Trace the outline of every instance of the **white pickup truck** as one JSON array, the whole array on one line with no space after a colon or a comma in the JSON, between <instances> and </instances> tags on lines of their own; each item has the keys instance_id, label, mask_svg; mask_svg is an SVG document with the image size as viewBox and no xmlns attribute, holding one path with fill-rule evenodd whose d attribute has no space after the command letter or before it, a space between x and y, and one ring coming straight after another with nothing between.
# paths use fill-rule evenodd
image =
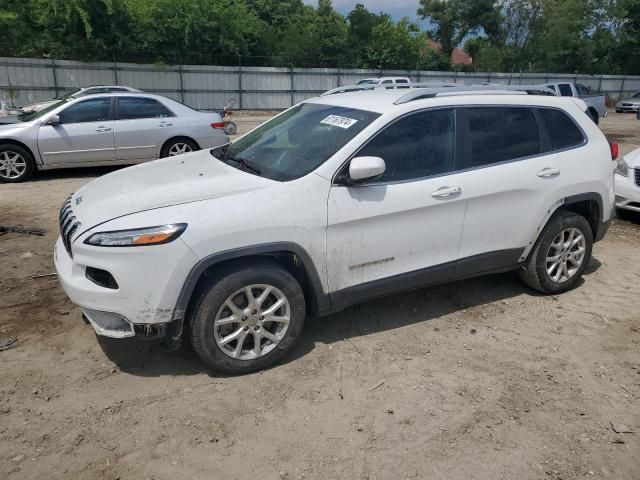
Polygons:
<instances>
[{"instance_id":1,"label":"white pickup truck","mask_svg":"<svg viewBox=\"0 0 640 480\"><path fill-rule=\"evenodd\" d=\"M558 96L567 96L580 98L586 103L588 108L587 112L592 118L595 123L598 124L599 118L607 116L607 112L605 95L590 95L590 88L580 84L566 83L550 83L545 85L545 86L555 91Z\"/></svg>"}]
</instances>

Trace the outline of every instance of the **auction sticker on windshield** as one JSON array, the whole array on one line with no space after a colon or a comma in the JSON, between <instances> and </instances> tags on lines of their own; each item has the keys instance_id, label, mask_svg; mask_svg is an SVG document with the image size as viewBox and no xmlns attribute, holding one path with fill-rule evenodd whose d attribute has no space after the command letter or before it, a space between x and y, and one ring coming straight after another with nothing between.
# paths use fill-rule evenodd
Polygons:
<instances>
[{"instance_id":1,"label":"auction sticker on windshield","mask_svg":"<svg viewBox=\"0 0 640 480\"><path fill-rule=\"evenodd\" d=\"M336 126L344 129L348 129L358 121L358 120L336 115L329 115L319 123L326 124Z\"/></svg>"}]
</instances>

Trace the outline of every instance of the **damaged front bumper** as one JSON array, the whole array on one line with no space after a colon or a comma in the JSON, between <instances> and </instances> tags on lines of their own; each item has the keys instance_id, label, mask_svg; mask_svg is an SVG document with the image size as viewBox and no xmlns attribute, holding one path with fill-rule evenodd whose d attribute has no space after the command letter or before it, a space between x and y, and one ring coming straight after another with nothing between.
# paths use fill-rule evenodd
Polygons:
<instances>
[{"instance_id":1,"label":"damaged front bumper","mask_svg":"<svg viewBox=\"0 0 640 480\"><path fill-rule=\"evenodd\" d=\"M115 249L87 246L76 240L72 258L59 237L54 250L54 260L59 282L71 301L80 307L86 319L99 336L122 339L135 336L145 340L154 340L173 336L175 330L181 329L182 322L173 321L175 305L183 283L188 271L184 271L196 261L195 257L184 243L178 240L169 244L156 247L128 249ZM116 282L111 288L101 284L92 276L87 274L87 267L102 269L112 275Z\"/></svg>"}]
</instances>

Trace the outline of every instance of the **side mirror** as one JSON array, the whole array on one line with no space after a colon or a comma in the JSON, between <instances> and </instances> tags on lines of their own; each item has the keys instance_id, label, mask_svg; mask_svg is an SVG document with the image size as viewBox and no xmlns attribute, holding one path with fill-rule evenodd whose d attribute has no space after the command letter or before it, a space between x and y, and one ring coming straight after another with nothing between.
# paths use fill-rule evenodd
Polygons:
<instances>
[{"instance_id":1,"label":"side mirror","mask_svg":"<svg viewBox=\"0 0 640 480\"><path fill-rule=\"evenodd\" d=\"M59 115L53 115L49 117L45 123L44 121L44 125L54 126L60 124L61 122Z\"/></svg>"},{"instance_id":2,"label":"side mirror","mask_svg":"<svg viewBox=\"0 0 640 480\"><path fill-rule=\"evenodd\" d=\"M349 180L354 183L359 183L368 180L372 180L380 176L385 172L386 168L384 160L380 157L366 156L361 157L356 157L351 160L349 167Z\"/></svg>"}]
</instances>

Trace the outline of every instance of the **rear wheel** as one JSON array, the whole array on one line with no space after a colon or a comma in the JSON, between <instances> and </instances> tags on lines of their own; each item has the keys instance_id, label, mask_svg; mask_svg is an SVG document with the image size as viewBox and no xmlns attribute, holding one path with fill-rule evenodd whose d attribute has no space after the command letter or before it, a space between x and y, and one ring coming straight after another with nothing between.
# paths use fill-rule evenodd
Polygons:
<instances>
[{"instance_id":1,"label":"rear wheel","mask_svg":"<svg viewBox=\"0 0 640 480\"><path fill-rule=\"evenodd\" d=\"M201 290L191 317L191 343L202 360L213 369L229 373L245 373L265 368L273 364L292 348L304 325L306 307L302 289L294 277L276 263L261 262L247 267L240 267L229 270L208 281Z\"/></svg>"},{"instance_id":2,"label":"rear wheel","mask_svg":"<svg viewBox=\"0 0 640 480\"><path fill-rule=\"evenodd\" d=\"M593 238L591 227L584 217L569 211L562 211L553 216L542 231L534 247L520 273L521 279L532 288L547 294L555 294L567 291L575 287L578 283L591 257Z\"/></svg>"},{"instance_id":3,"label":"rear wheel","mask_svg":"<svg viewBox=\"0 0 640 480\"><path fill-rule=\"evenodd\" d=\"M167 157L185 154L190 152L199 150L197 144L193 141L187 138L177 138L169 141L164 145L161 153L161 157Z\"/></svg>"},{"instance_id":4,"label":"rear wheel","mask_svg":"<svg viewBox=\"0 0 640 480\"><path fill-rule=\"evenodd\" d=\"M23 181L31 176L35 168L35 163L31 154L25 149L19 146L11 144L0 145L0 181L13 183Z\"/></svg>"}]
</instances>

